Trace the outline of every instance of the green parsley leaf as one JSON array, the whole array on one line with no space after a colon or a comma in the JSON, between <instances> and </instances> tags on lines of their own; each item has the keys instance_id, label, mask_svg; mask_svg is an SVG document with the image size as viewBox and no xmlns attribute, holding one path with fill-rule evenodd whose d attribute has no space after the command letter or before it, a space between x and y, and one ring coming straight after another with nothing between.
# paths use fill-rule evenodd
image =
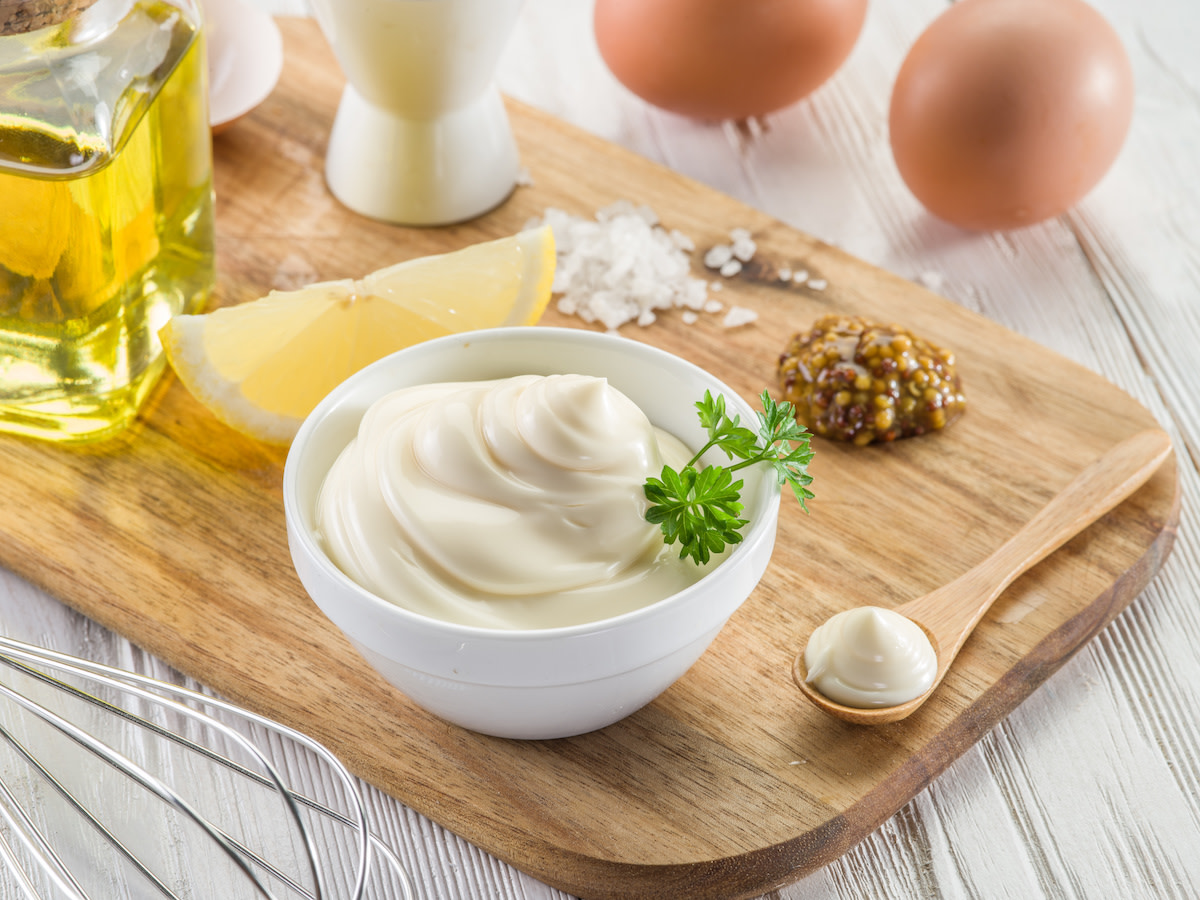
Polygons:
<instances>
[{"instance_id":1,"label":"green parsley leaf","mask_svg":"<svg viewBox=\"0 0 1200 900\"><path fill-rule=\"evenodd\" d=\"M741 530L749 521L740 517L743 507L740 496L744 481L732 479L734 471L760 462L773 468L780 485L788 484L803 509L808 512L806 501L815 497L808 487L813 480L806 470L813 457L809 432L797 422L791 402L776 403L765 390L760 396L762 411L757 413L758 432L741 425L739 417L727 415L724 397L707 391L703 399L695 404L701 424L710 439L679 472L665 465L658 477L647 478L643 490L650 505L644 515L649 522L659 525L667 545L680 543L680 558L690 558L701 566L709 561L711 556L742 540ZM735 464L728 467L713 465L697 468L700 459L710 448L719 447Z\"/></svg>"}]
</instances>

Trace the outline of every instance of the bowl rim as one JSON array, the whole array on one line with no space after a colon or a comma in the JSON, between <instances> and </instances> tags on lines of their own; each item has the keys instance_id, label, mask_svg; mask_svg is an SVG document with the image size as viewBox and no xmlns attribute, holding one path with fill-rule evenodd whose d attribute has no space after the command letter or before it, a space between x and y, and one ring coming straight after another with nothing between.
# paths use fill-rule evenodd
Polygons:
<instances>
[{"instance_id":1,"label":"bowl rim","mask_svg":"<svg viewBox=\"0 0 1200 900\"><path fill-rule=\"evenodd\" d=\"M285 518L289 535L295 538L311 561L327 576L368 606L420 628L468 640L486 640L506 642L557 641L577 636L594 635L637 620L666 615L697 593L708 590L715 576L752 551L777 524L781 487L777 479L765 475L760 478L761 514L750 522L739 543L731 546L726 559L698 580L679 591L644 606L609 617L576 624L543 628L497 628L453 622L416 612L367 590L333 563L301 516L298 479L303 457L313 435L330 415L358 390L358 384L379 377L378 373L396 365L396 358L437 353L446 348L481 343L502 343L517 337L547 343L564 340L599 346L615 347L622 341L634 351L677 367L712 384L709 389L724 394L734 414L755 416L753 408L734 390L707 370L667 350L617 334L569 327L536 325L495 327L450 334L399 349L356 372L330 391L303 421L287 453L282 487Z\"/></svg>"}]
</instances>

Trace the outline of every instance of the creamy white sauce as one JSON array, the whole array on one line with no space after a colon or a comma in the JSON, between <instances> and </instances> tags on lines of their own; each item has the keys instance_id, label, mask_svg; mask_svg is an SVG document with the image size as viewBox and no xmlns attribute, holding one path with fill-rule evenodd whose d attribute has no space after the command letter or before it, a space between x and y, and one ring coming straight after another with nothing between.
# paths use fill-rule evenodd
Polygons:
<instances>
[{"instance_id":1,"label":"creamy white sauce","mask_svg":"<svg viewBox=\"0 0 1200 900\"><path fill-rule=\"evenodd\" d=\"M419 613L455 623L497 628L546 628L595 621L647 605L689 586L706 572L664 544L660 528L645 521L644 479L659 474L664 462L680 468L692 455L680 441L654 428L639 407L601 378L575 375L529 376L490 381L434 384L401 389L381 398L368 409L354 438L331 467L318 500L317 528L327 553L348 576L378 596Z\"/></svg>"},{"instance_id":2,"label":"creamy white sauce","mask_svg":"<svg viewBox=\"0 0 1200 900\"><path fill-rule=\"evenodd\" d=\"M843 705L858 708L876 708L893 706L915 698L926 692L933 683L937 667L936 654L925 632L908 618L891 610L868 606L844 611L833 616L813 632L805 649L806 681L827 698Z\"/></svg>"}]
</instances>

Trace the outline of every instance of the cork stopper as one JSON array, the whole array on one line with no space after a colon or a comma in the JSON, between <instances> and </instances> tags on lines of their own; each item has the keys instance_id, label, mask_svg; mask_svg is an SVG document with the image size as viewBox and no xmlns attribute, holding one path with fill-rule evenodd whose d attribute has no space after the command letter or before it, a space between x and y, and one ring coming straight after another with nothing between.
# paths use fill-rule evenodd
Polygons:
<instances>
[{"instance_id":1,"label":"cork stopper","mask_svg":"<svg viewBox=\"0 0 1200 900\"><path fill-rule=\"evenodd\" d=\"M93 5L98 0L0 0L0 36L20 34L59 24Z\"/></svg>"}]
</instances>

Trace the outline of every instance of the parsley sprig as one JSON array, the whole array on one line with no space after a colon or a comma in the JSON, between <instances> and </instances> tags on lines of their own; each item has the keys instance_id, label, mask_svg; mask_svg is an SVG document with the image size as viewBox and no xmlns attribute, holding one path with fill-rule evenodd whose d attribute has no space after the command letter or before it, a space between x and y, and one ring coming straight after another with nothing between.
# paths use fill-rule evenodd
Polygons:
<instances>
[{"instance_id":1,"label":"parsley sprig","mask_svg":"<svg viewBox=\"0 0 1200 900\"><path fill-rule=\"evenodd\" d=\"M660 525L666 544L680 543L680 558L691 558L698 564L707 563L713 554L742 540L741 530L749 521L740 517L743 507L740 496L744 481L732 477L737 470L762 462L773 468L780 484L788 484L806 513L806 501L814 496L807 486L813 481L806 468L813 456L808 431L796 421L791 402L776 403L765 390L761 395L762 411L757 412L758 432L740 424L740 417L727 415L724 397L706 392L703 400L695 404L702 425L710 439L679 472L665 465L659 477L649 477L644 484L644 494L651 504L644 515L649 522ZM698 461L713 447L722 449L730 460L739 460L730 466L708 465L697 468Z\"/></svg>"}]
</instances>

